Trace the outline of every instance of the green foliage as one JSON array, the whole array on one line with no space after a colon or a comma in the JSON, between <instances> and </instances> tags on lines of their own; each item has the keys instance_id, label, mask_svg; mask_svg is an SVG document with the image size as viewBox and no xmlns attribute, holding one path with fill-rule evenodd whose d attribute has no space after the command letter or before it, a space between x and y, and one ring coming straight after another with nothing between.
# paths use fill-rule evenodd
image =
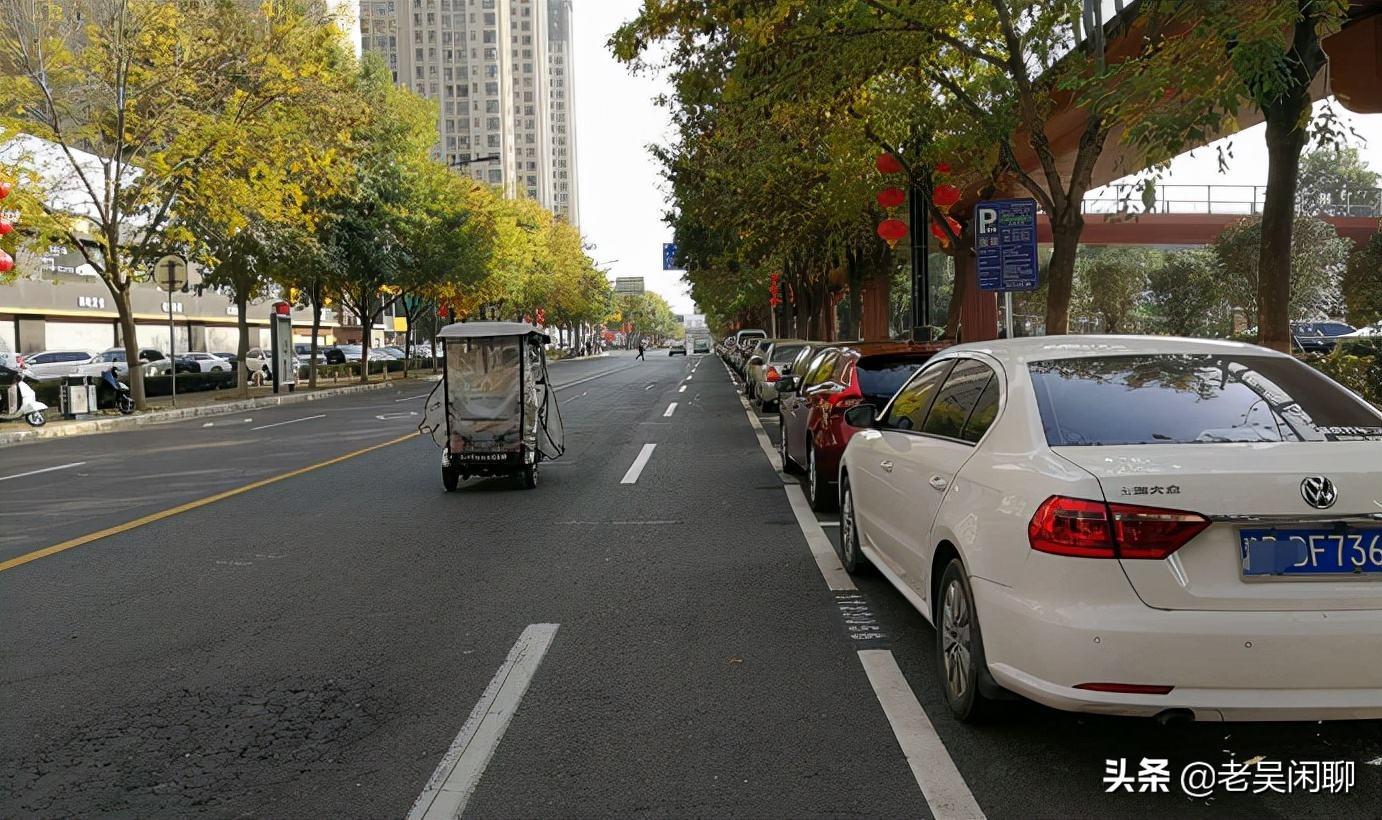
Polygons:
<instances>
[{"instance_id":1,"label":"green foliage","mask_svg":"<svg viewBox=\"0 0 1382 820\"><path fill-rule=\"evenodd\" d=\"M1333 353L1311 363L1331 378L1352 390L1371 402L1382 404L1382 355L1365 356L1351 354L1337 348Z\"/></svg>"},{"instance_id":2,"label":"green foliage","mask_svg":"<svg viewBox=\"0 0 1382 820\"><path fill-rule=\"evenodd\" d=\"M1142 302L1150 277L1162 267L1164 255L1159 251L1136 247L1104 248L1082 254L1076 261L1076 310L1098 315L1102 323L1101 333L1130 333L1133 316Z\"/></svg>"},{"instance_id":3,"label":"green foliage","mask_svg":"<svg viewBox=\"0 0 1382 820\"><path fill-rule=\"evenodd\" d=\"M1291 317L1298 320L1338 314L1340 305L1339 284L1351 246L1348 240L1340 238L1333 226L1314 217L1297 216L1292 230L1291 281L1289 308ZM1258 269L1262 230L1260 218L1251 217L1230 225L1220 236L1214 247L1224 273L1227 299L1232 306L1243 309L1248 316L1256 316L1258 308Z\"/></svg>"},{"instance_id":4,"label":"green foliage","mask_svg":"<svg viewBox=\"0 0 1382 820\"><path fill-rule=\"evenodd\" d=\"M1209 248L1194 248L1168 254L1164 264L1152 270L1148 277L1149 299L1147 307L1150 329L1160 333L1191 337L1226 337L1231 331L1231 316L1225 284L1226 277L1216 252Z\"/></svg>"},{"instance_id":5,"label":"green foliage","mask_svg":"<svg viewBox=\"0 0 1382 820\"><path fill-rule=\"evenodd\" d=\"M1378 191L1379 173L1371 168L1356 147L1327 146L1305 153L1301 158L1297 196L1297 210L1304 214L1345 216L1376 213L1375 209L1381 202Z\"/></svg>"},{"instance_id":6,"label":"green foliage","mask_svg":"<svg viewBox=\"0 0 1382 820\"><path fill-rule=\"evenodd\" d=\"M1348 322L1357 326L1368 325L1382 321L1382 232L1372 234L1367 245L1355 249L1350 253L1341 284Z\"/></svg>"}]
</instances>

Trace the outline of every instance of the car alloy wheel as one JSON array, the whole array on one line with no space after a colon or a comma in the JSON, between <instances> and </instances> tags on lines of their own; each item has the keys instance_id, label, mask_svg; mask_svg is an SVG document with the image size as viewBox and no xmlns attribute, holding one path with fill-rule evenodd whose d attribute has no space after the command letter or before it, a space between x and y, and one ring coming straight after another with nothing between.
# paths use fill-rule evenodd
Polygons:
<instances>
[{"instance_id":1,"label":"car alloy wheel","mask_svg":"<svg viewBox=\"0 0 1382 820\"><path fill-rule=\"evenodd\" d=\"M817 496L817 490L818 480L816 459L814 453L814 447L808 444L807 459L807 491L808 497L814 505Z\"/></svg>"},{"instance_id":2,"label":"car alloy wheel","mask_svg":"<svg viewBox=\"0 0 1382 820\"><path fill-rule=\"evenodd\" d=\"M972 608L968 595L960 578L954 577L947 583L943 597L941 624L942 649L947 689L953 702L963 702L969 693L970 681L973 677Z\"/></svg>"},{"instance_id":3,"label":"car alloy wheel","mask_svg":"<svg viewBox=\"0 0 1382 820\"><path fill-rule=\"evenodd\" d=\"M861 551L856 519L853 506L852 490L847 476L842 479L840 555L842 565L847 572L854 574L864 571L871 564Z\"/></svg>"}]
</instances>

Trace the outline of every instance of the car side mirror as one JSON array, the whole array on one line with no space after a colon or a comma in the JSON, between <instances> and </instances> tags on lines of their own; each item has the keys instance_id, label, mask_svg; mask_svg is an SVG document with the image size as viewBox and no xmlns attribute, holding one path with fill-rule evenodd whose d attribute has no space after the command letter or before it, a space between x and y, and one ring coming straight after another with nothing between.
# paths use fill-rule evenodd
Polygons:
<instances>
[{"instance_id":1,"label":"car side mirror","mask_svg":"<svg viewBox=\"0 0 1382 820\"><path fill-rule=\"evenodd\" d=\"M844 413L844 421L851 426L860 429L869 429L875 427L877 423L877 410L872 404L863 403L850 408Z\"/></svg>"}]
</instances>

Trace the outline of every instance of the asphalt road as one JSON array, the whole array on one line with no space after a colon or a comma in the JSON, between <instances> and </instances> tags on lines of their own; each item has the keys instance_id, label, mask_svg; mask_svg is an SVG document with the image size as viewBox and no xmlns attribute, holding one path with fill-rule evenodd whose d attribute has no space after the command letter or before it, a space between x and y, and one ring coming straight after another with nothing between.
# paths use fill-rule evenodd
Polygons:
<instances>
[{"instance_id":1,"label":"asphalt road","mask_svg":"<svg viewBox=\"0 0 1382 820\"><path fill-rule=\"evenodd\" d=\"M566 457L543 467L537 490L517 490L507 480L473 481L446 495L432 441L402 437L417 424L422 392L383 391L223 418L0 449L0 563L54 546L69 547L0 571L0 815L400 816L409 813L479 704L498 696L475 738L501 713L508 718L481 764L466 815L959 816L966 796L987 816L1380 816L1382 728L1373 723L1181 725L1082 717L1017 703L997 722L973 729L950 721L936 688L931 629L879 578L858 578L858 593L831 591L810 540L838 536L831 517L799 519L725 368L713 357L672 358L653 350L645 363L624 355L553 366L569 441ZM1105 794L1106 759L1156 757L1221 764L1259 755L1279 760L1353 760L1357 782L1347 795L1229 794ZM166 510L368 449L363 453L163 518ZM536 624L551 638L544 655L514 649ZM890 689L879 675L894 659L903 677ZM514 667L532 673L525 691L511 687ZM83 544L86 533L124 525L129 528ZM858 641L860 623L882 638Z\"/></svg>"}]
</instances>

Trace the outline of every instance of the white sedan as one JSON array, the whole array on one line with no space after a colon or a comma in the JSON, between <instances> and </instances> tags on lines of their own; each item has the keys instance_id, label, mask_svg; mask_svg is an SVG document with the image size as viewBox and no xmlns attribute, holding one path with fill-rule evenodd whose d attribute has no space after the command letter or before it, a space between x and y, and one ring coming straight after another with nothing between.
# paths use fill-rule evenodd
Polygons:
<instances>
[{"instance_id":1,"label":"white sedan","mask_svg":"<svg viewBox=\"0 0 1382 820\"><path fill-rule=\"evenodd\" d=\"M1238 343L1170 338L1084 336L960 344L935 357L900 389L877 419L868 404L851 409L845 419L861 429L849 442L841 464L842 560L851 572L874 565L937 629L938 676L949 706L960 719L974 719L1007 690L1055 708L1097 713L1221 720L1382 719L1382 414L1341 386L1290 356Z\"/></svg>"},{"instance_id":2,"label":"white sedan","mask_svg":"<svg viewBox=\"0 0 1382 820\"><path fill-rule=\"evenodd\" d=\"M180 356L184 361L194 364L199 368L200 372L230 372L233 368L231 363L227 360L214 354L203 352L191 352Z\"/></svg>"}]
</instances>

